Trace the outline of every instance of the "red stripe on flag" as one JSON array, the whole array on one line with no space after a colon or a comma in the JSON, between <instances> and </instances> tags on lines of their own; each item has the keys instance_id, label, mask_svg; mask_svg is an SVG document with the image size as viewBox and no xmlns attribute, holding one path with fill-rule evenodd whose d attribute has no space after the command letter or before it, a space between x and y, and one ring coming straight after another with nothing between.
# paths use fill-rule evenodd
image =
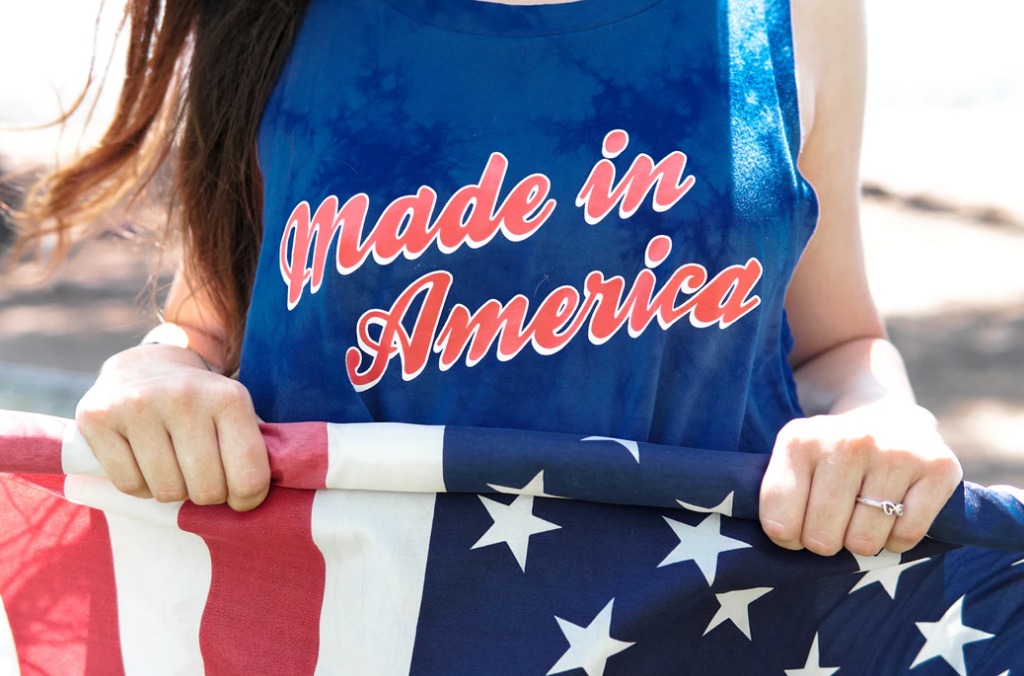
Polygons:
<instances>
[{"instance_id":1,"label":"red stripe on flag","mask_svg":"<svg viewBox=\"0 0 1024 676\"><path fill-rule=\"evenodd\" d=\"M0 471L5 472L37 474L62 474L61 450L63 433L69 421L49 416L2 411L0 415Z\"/></svg>"},{"instance_id":2,"label":"red stripe on flag","mask_svg":"<svg viewBox=\"0 0 1024 676\"><path fill-rule=\"evenodd\" d=\"M211 586L200 629L200 643L207 676L250 676L260 674L312 675L315 670L319 648L319 628L325 577L325 562L311 535L311 515L315 491L286 489L274 487L261 507L250 512L238 514L225 505L199 506L187 501L178 513L180 529L201 535L209 548L212 566Z\"/></svg>"},{"instance_id":3,"label":"red stripe on flag","mask_svg":"<svg viewBox=\"0 0 1024 676\"><path fill-rule=\"evenodd\" d=\"M270 461L272 482L276 485L284 485L291 488L314 489L325 489L328 466L328 440L326 424L321 422L295 423L285 425L271 424L260 424Z\"/></svg>"},{"instance_id":4,"label":"red stripe on flag","mask_svg":"<svg viewBox=\"0 0 1024 676\"><path fill-rule=\"evenodd\" d=\"M123 676L117 612L117 595L107 522L102 512L69 502L47 490L13 476L0 475L0 589L20 662L22 676Z\"/></svg>"},{"instance_id":5,"label":"red stripe on flag","mask_svg":"<svg viewBox=\"0 0 1024 676\"><path fill-rule=\"evenodd\" d=\"M21 482L35 485L55 495L62 497L64 496L64 485L66 478L64 475L56 474L20 474L18 475L4 475L5 478L9 477Z\"/></svg>"}]
</instances>

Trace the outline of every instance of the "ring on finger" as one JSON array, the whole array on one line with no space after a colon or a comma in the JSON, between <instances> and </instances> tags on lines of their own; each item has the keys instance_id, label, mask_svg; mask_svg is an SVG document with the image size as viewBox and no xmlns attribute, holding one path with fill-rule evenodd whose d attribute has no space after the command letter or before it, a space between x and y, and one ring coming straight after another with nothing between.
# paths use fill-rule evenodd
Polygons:
<instances>
[{"instance_id":1,"label":"ring on finger","mask_svg":"<svg viewBox=\"0 0 1024 676\"><path fill-rule=\"evenodd\" d=\"M856 496L856 502L881 509L887 515L903 516L904 511L904 507L902 503L897 503L890 501L878 501L860 496Z\"/></svg>"}]
</instances>

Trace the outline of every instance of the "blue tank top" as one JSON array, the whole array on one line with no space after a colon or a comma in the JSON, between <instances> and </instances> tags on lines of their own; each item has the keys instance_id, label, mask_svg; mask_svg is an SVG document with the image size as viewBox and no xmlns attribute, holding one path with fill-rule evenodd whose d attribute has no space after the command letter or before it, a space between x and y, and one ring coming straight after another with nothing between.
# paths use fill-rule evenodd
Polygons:
<instances>
[{"instance_id":1,"label":"blue tank top","mask_svg":"<svg viewBox=\"0 0 1024 676\"><path fill-rule=\"evenodd\" d=\"M265 189L263 241L242 353L240 380L250 389L258 414L268 421L401 422L518 428L586 434L713 449L768 452L780 427L800 413L787 356L792 344L783 306L787 283L817 219L814 193L795 168L800 138L788 0L584 0L560 5L512 6L474 0L314 0L261 123L258 144Z\"/></svg>"}]
</instances>

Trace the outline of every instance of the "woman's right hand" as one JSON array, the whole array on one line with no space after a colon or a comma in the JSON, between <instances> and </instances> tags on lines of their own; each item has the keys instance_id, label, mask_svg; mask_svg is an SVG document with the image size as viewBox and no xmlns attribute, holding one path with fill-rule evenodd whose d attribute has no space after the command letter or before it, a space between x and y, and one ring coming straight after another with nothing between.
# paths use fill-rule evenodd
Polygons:
<instances>
[{"instance_id":1,"label":"woman's right hand","mask_svg":"<svg viewBox=\"0 0 1024 676\"><path fill-rule=\"evenodd\" d=\"M189 499L199 505L226 503L237 511L249 511L263 502L269 489L270 475L268 456L249 393L241 383L207 370L199 356L186 348L169 345L141 345L115 355L106 361L96 382L79 403L76 414L76 424L110 480L122 493L167 502Z\"/></svg>"}]
</instances>

